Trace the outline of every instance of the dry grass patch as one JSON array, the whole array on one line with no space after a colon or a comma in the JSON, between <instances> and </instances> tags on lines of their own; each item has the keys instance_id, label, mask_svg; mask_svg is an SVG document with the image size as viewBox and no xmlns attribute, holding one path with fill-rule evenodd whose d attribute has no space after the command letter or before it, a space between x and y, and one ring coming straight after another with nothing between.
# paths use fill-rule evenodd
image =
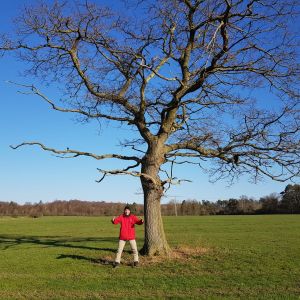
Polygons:
<instances>
[{"instance_id":1,"label":"dry grass patch","mask_svg":"<svg viewBox=\"0 0 300 300\"><path fill-rule=\"evenodd\" d=\"M178 260L183 261L191 260L196 259L200 256L204 255L210 251L210 249L209 248L199 247L193 247L185 245L181 245L172 249L170 254L166 256L150 256L152 257L144 256L140 256L140 264L141 266L154 265L162 262Z\"/></svg>"},{"instance_id":2,"label":"dry grass patch","mask_svg":"<svg viewBox=\"0 0 300 300\"><path fill-rule=\"evenodd\" d=\"M182 246L178 246L172 250L171 257L171 258L176 259L191 259L196 258L205 254L212 250L211 249L203 247L193 247L185 245L180 245Z\"/></svg>"},{"instance_id":3,"label":"dry grass patch","mask_svg":"<svg viewBox=\"0 0 300 300\"><path fill-rule=\"evenodd\" d=\"M193 247L185 245L181 245L172 249L170 254L166 256L153 256L149 257L140 255L139 258L139 262L141 266L145 266L154 265L159 263L168 261L177 260L183 261L192 260L204 255L212 249L201 247ZM107 255L92 261L97 264L108 265L113 265L114 260L116 255ZM131 253L123 253L122 257L121 264L131 266L133 258Z\"/></svg>"}]
</instances>

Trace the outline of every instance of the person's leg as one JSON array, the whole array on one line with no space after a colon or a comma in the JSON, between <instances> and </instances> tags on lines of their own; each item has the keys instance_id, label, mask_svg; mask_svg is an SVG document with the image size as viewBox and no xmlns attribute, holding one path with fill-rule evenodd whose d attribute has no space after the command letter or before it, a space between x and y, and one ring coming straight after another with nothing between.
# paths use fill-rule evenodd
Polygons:
<instances>
[{"instance_id":1,"label":"person's leg","mask_svg":"<svg viewBox=\"0 0 300 300\"><path fill-rule=\"evenodd\" d=\"M121 259L121 257L124 247L126 243L127 242L123 240L119 240L118 250L117 253L115 261L116 263L120 263Z\"/></svg>"},{"instance_id":2,"label":"person's leg","mask_svg":"<svg viewBox=\"0 0 300 300\"><path fill-rule=\"evenodd\" d=\"M128 241L130 242L131 249L133 254L134 260L134 262L138 262L139 260L137 247L136 240L132 240Z\"/></svg>"}]
</instances>

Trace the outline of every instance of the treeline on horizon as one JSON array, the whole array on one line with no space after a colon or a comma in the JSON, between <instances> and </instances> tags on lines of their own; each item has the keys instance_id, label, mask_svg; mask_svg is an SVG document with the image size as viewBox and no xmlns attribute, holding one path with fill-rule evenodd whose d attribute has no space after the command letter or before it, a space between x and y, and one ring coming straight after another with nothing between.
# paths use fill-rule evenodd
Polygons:
<instances>
[{"instance_id":1,"label":"treeline on horizon","mask_svg":"<svg viewBox=\"0 0 300 300\"><path fill-rule=\"evenodd\" d=\"M283 192L279 194L273 193L267 196L262 197L258 200L253 199L246 196L242 196L238 199L231 198L227 200L209 201L205 200L199 201L190 199L179 202L172 200L165 204L161 205L162 214L166 216L177 215L183 216L190 215L226 215L249 214L289 214L300 213L300 184L288 185ZM103 201L98 202L75 200L56 200L49 203L38 202L40 203L26 203L22 205L14 202L0 202L0 216L14 216L12 217L25 216L37 217L46 216L115 216L122 213L126 203L116 203ZM130 204L132 212L137 215L144 215L144 206L141 204L134 203Z\"/></svg>"}]
</instances>

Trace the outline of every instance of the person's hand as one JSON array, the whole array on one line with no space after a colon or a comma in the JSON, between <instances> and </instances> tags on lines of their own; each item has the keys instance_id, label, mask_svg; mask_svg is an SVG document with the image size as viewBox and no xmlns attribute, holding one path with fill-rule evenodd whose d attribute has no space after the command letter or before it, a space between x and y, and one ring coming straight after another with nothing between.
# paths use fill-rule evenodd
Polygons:
<instances>
[{"instance_id":1,"label":"person's hand","mask_svg":"<svg viewBox=\"0 0 300 300\"><path fill-rule=\"evenodd\" d=\"M143 225L144 221L142 218L141 218L140 220L142 223Z\"/></svg>"},{"instance_id":2,"label":"person's hand","mask_svg":"<svg viewBox=\"0 0 300 300\"><path fill-rule=\"evenodd\" d=\"M114 216L111 220L111 221L113 224L116 217Z\"/></svg>"}]
</instances>

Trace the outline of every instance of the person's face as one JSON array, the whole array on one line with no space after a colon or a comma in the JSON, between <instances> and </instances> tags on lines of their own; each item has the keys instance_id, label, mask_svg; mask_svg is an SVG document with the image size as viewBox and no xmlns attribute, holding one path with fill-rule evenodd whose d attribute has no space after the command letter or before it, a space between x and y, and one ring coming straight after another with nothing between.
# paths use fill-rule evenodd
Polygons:
<instances>
[{"instance_id":1,"label":"person's face","mask_svg":"<svg viewBox=\"0 0 300 300\"><path fill-rule=\"evenodd\" d=\"M129 209L125 209L124 214L125 212L126 217L127 216L130 214L130 210Z\"/></svg>"}]
</instances>

